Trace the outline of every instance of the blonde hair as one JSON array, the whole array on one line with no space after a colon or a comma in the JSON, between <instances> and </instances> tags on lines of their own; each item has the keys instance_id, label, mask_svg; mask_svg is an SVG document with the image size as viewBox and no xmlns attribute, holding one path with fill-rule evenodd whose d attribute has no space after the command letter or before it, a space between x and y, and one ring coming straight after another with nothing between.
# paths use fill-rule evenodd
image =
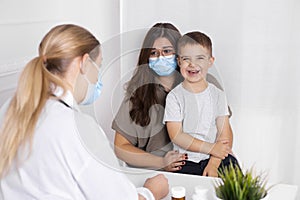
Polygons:
<instances>
[{"instance_id":1,"label":"blonde hair","mask_svg":"<svg viewBox=\"0 0 300 200\"><path fill-rule=\"evenodd\" d=\"M67 70L67 68L75 57L82 56L86 53L90 52L100 45L99 41L88 31L81 27L70 24L56 26L47 33L39 45L39 56L31 60L25 67L21 74L16 92L10 103L0 130L0 178L2 178L9 170L14 160L18 161L18 153L19 149L29 142L31 150L33 136L37 122L47 100L52 94L53 86L62 88L66 91L65 85L61 78ZM95 56L99 54L99 51L93 55Z\"/></svg>"}]
</instances>

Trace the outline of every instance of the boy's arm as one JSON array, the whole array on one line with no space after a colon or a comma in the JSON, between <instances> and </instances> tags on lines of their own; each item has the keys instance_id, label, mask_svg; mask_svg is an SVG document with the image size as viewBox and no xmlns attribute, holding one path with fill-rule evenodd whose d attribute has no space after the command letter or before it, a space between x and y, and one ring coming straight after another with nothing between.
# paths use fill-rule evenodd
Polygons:
<instances>
[{"instance_id":1,"label":"boy's arm","mask_svg":"<svg viewBox=\"0 0 300 200\"><path fill-rule=\"evenodd\" d=\"M227 156L230 151L230 149L228 145L228 141L224 140L219 140L215 143L211 143L200 140L195 138L188 134L183 132L182 129L182 122L173 122L167 121L166 124L170 139L172 140L172 142L184 149L195 152L197 152L214 155L214 156L218 158L223 159Z\"/></svg>"},{"instance_id":2,"label":"boy's arm","mask_svg":"<svg viewBox=\"0 0 300 200\"><path fill-rule=\"evenodd\" d=\"M228 140L230 148L232 148L233 138L232 130L229 121L229 117L227 116L221 116L217 118L216 122L218 134L216 140L217 141L224 140Z\"/></svg>"},{"instance_id":3,"label":"boy's arm","mask_svg":"<svg viewBox=\"0 0 300 200\"><path fill-rule=\"evenodd\" d=\"M216 123L217 125L218 135L215 142L225 140L229 141L229 145L230 149L232 148L233 138L232 130L230 125L228 116L221 116L223 117L218 117ZM207 166L206 167L203 173L203 176L209 176L218 177L218 167L220 166L222 159L216 157L212 155L211 155Z\"/></svg>"}]
</instances>

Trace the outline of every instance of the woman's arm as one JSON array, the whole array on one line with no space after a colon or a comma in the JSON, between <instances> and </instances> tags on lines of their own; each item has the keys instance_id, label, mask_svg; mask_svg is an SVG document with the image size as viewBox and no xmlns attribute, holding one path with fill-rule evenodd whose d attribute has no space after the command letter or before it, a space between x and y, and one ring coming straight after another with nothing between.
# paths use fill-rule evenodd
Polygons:
<instances>
[{"instance_id":1,"label":"woman's arm","mask_svg":"<svg viewBox=\"0 0 300 200\"><path fill-rule=\"evenodd\" d=\"M182 129L182 122L166 122L167 129L171 140L180 147L190 151L197 152L214 155L215 156L221 159L223 159L227 156L230 151L229 145L227 140L219 140L215 143L211 143L200 140L195 138L188 134L183 132Z\"/></svg>"},{"instance_id":2,"label":"woman's arm","mask_svg":"<svg viewBox=\"0 0 300 200\"><path fill-rule=\"evenodd\" d=\"M117 156L120 159L131 165L138 167L152 168L157 169L164 169L167 171L175 171L180 169L179 167L184 164L183 163L183 159L184 161L187 157L183 154L179 154L178 152L172 151L169 152L163 157L156 156L143 150L138 148L133 145L123 136L118 132L116 132L115 137L115 142L114 140L115 147L114 149Z\"/></svg>"},{"instance_id":3,"label":"woman's arm","mask_svg":"<svg viewBox=\"0 0 300 200\"><path fill-rule=\"evenodd\" d=\"M115 147L114 149L117 156L120 159L131 165L138 166L136 167L141 167L158 168L159 169L163 167L163 158L151 154L145 151L134 146L123 136L118 132L116 132L114 141Z\"/></svg>"}]
</instances>

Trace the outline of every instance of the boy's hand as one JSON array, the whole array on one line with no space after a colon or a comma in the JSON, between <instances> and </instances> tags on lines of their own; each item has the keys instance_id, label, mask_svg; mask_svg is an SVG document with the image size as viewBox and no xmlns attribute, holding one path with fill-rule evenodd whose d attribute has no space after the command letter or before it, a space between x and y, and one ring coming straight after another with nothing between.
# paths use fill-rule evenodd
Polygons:
<instances>
[{"instance_id":1,"label":"boy's hand","mask_svg":"<svg viewBox=\"0 0 300 200\"><path fill-rule=\"evenodd\" d=\"M231 153L231 149L229 145L229 141L227 140L222 140L224 141L219 141L214 144L209 152L209 154L210 154L214 156L223 160L224 159L228 156L229 153Z\"/></svg>"},{"instance_id":2,"label":"boy's hand","mask_svg":"<svg viewBox=\"0 0 300 200\"><path fill-rule=\"evenodd\" d=\"M208 163L203 172L203 176L218 177L218 168L220 165L222 160L218 158L211 156Z\"/></svg>"},{"instance_id":3,"label":"boy's hand","mask_svg":"<svg viewBox=\"0 0 300 200\"><path fill-rule=\"evenodd\" d=\"M209 163L208 163L203 172L203 176L218 177L218 167L215 166Z\"/></svg>"}]
</instances>

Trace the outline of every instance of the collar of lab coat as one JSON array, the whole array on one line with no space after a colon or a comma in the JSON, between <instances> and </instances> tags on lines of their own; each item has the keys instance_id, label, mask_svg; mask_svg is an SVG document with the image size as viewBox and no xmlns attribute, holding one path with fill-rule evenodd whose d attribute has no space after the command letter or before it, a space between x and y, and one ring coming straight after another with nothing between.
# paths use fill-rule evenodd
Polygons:
<instances>
[{"instance_id":1,"label":"collar of lab coat","mask_svg":"<svg viewBox=\"0 0 300 200\"><path fill-rule=\"evenodd\" d=\"M73 96L72 92L68 90L67 90L65 94L63 95L64 90L60 87L57 86L54 91L53 94L53 95L57 97L66 104L72 109L77 111L79 112L80 110L78 105L76 101Z\"/></svg>"}]
</instances>

